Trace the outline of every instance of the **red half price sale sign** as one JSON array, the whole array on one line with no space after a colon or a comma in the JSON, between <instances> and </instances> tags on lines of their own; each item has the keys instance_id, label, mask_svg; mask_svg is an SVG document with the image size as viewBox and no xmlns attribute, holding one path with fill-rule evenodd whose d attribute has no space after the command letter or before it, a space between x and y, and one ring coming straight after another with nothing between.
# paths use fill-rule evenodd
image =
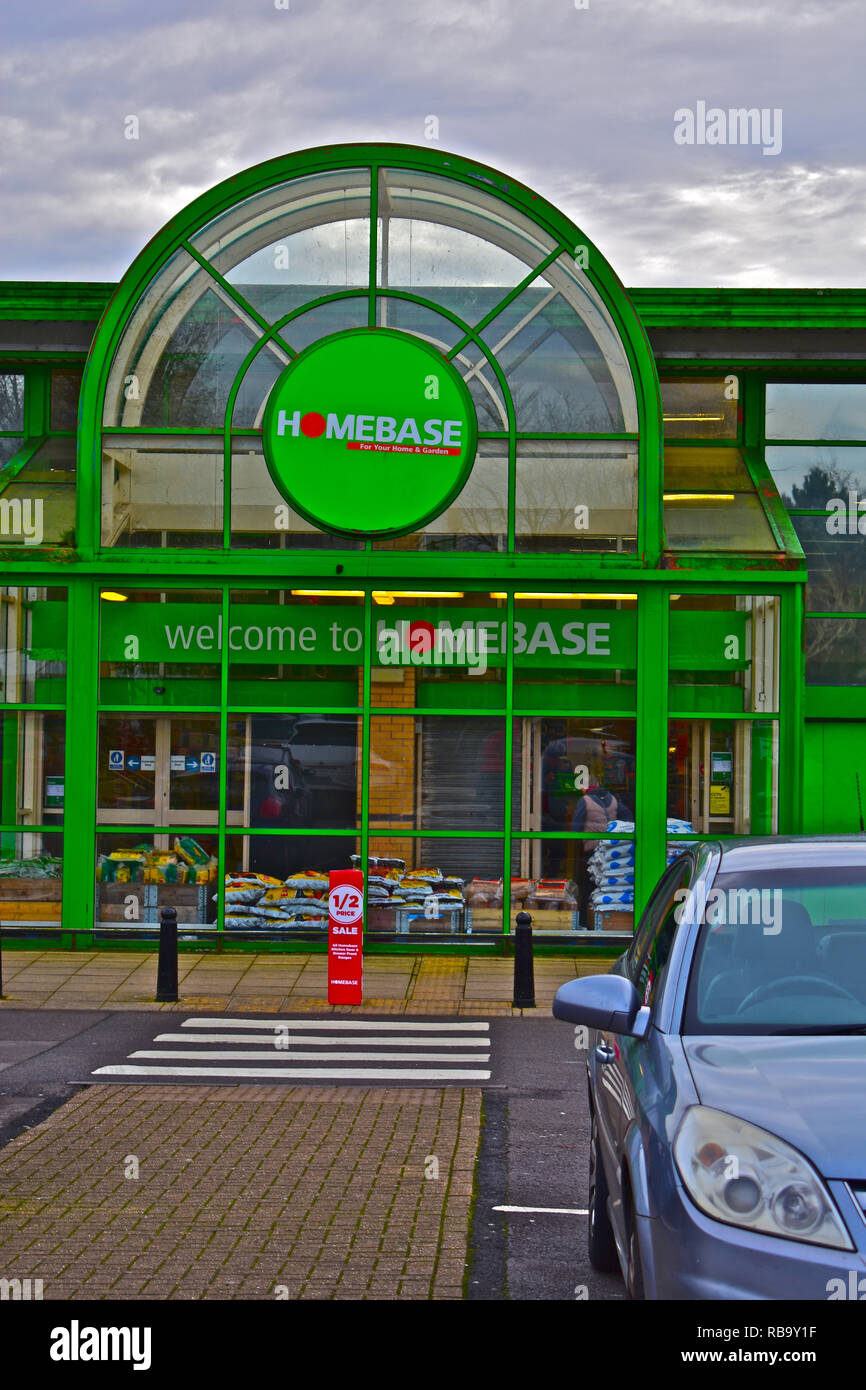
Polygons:
<instances>
[{"instance_id":1,"label":"red half price sale sign","mask_svg":"<svg viewBox=\"0 0 866 1390\"><path fill-rule=\"evenodd\" d=\"M328 963L328 1002L334 1004L358 1004L362 1003L363 927L363 873L359 870L332 870L329 875L329 940Z\"/></svg>"}]
</instances>

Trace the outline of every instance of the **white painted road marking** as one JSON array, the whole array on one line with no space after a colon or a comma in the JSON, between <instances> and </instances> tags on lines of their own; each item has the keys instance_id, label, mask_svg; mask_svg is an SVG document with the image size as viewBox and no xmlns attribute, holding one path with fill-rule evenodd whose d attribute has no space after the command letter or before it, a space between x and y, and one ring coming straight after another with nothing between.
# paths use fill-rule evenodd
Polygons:
<instances>
[{"instance_id":1,"label":"white painted road marking","mask_svg":"<svg viewBox=\"0 0 866 1390\"><path fill-rule=\"evenodd\" d=\"M489 1022L424 1022L377 1020L344 1020L331 1017L321 1020L297 1019L288 1018L284 1019L252 1020L230 1017L203 1018L196 1017L185 1020L182 1026L194 1029L203 1028L232 1028L266 1030L272 1031L287 1028L293 1031L317 1031L325 1029L331 1032L349 1030L367 1030L385 1032L407 1031L416 1032L432 1031L437 1032L489 1032Z\"/></svg>"},{"instance_id":2,"label":"white painted road marking","mask_svg":"<svg viewBox=\"0 0 866 1390\"><path fill-rule=\"evenodd\" d=\"M313 1054L301 1051L290 1051L275 1047L265 1051L238 1051L221 1049L218 1054L207 1051L169 1050L137 1051L129 1054L132 1059L174 1059L209 1060L218 1055L219 1060L230 1061L263 1060L283 1060L402 1061L440 1062L442 1058L438 1052L412 1054L408 1058L405 1052L378 1052L372 1056L367 1050L330 1052L325 1060ZM489 1054L452 1054L447 1057L448 1062L484 1063L489 1061Z\"/></svg>"},{"instance_id":3,"label":"white painted road marking","mask_svg":"<svg viewBox=\"0 0 866 1390\"><path fill-rule=\"evenodd\" d=\"M490 1079L490 1071L467 1071L435 1070L423 1068L292 1068L274 1067L270 1068L176 1067L147 1067L122 1064L99 1068L92 1075L170 1076L175 1077L194 1076L202 1078L215 1077L236 1077L266 1079L366 1080L449 1081L481 1081Z\"/></svg>"},{"instance_id":4,"label":"white painted road marking","mask_svg":"<svg viewBox=\"0 0 866 1390\"><path fill-rule=\"evenodd\" d=\"M327 1035L321 1036L306 1036L294 1039L298 1045L309 1046L361 1045L372 1046L429 1047L434 1045L438 1048L485 1048L489 1046L489 1036L479 1037L432 1037L428 1035L418 1038L387 1036L365 1036L357 1038ZM168 1033L156 1035L153 1043L176 1043L183 1042L258 1045L271 1039L283 1041L296 1031L294 1025L286 1025L285 1030L259 1035L214 1033L190 1035L182 1033Z\"/></svg>"},{"instance_id":5,"label":"white painted road marking","mask_svg":"<svg viewBox=\"0 0 866 1390\"><path fill-rule=\"evenodd\" d=\"M529 1214L555 1214L588 1216L588 1209L574 1209L530 1207L502 1205L492 1207L493 1211L506 1213Z\"/></svg>"},{"instance_id":6,"label":"white painted road marking","mask_svg":"<svg viewBox=\"0 0 866 1390\"><path fill-rule=\"evenodd\" d=\"M93 1070L93 1078L187 1079L290 1081L332 1081L474 1083L490 1081L490 1027L488 1022L424 1022L320 1018L273 1020L233 1018L213 1019L198 1017L183 1019L178 1032L156 1034L151 1045L128 1054L125 1061Z\"/></svg>"}]
</instances>

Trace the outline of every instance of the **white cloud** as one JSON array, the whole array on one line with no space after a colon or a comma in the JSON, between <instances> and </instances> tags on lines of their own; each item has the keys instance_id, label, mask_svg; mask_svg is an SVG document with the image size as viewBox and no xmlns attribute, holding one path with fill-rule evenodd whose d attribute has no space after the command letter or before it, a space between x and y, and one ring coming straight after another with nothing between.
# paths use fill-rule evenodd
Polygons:
<instances>
[{"instance_id":1,"label":"white cloud","mask_svg":"<svg viewBox=\"0 0 866 1390\"><path fill-rule=\"evenodd\" d=\"M0 234L0 278L116 279L145 242L194 196L250 164L306 146L372 140L425 144L425 116L439 117L439 147L491 163L561 206L609 259L626 284L864 284L862 213L866 165L863 148L860 55L866 22L859 0L726 0L592 0L580 11L568 0L393 1L361 7L349 0L290 0L290 10L248 0L215 0L206 7L172 0L78 0L74 6L4 0L6 39L0 63L0 185L5 213ZM783 153L770 161L755 147L681 147L673 142L673 111L700 100L723 107L781 107L784 115ZM124 140L124 118L138 116L140 139Z\"/></svg>"}]
</instances>

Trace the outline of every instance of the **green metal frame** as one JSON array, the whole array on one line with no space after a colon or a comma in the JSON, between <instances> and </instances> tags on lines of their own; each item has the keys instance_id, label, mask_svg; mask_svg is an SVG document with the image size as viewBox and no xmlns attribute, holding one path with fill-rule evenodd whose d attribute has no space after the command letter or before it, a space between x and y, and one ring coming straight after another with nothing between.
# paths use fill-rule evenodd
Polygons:
<instances>
[{"instance_id":1,"label":"green metal frame","mask_svg":"<svg viewBox=\"0 0 866 1390\"><path fill-rule=\"evenodd\" d=\"M789 558L710 554L662 555L662 434L658 374L645 326L712 321L715 311L726 326L760 316L745 298L738 316L723 313L738 292L678 292L626 292L605 259L569 219L530 190L484 165L427 148L401 145L347 145L301 152L256 166L210 190L174 217L134 262L106 304L109 287L6 287L12 318L85 318L105 306L86 364L80 411L76 549L26 554L5 549L7 582L66 585L69 595L69 643L67 685L67 807L64 864L63 922L84 932L93 924L98 716L113 709L99 703L97 650L101 587L208 588L221 591L225 627L231 588L297 587L327 578L329 588L364 588L364 624L361 854L366 858L371 837L368 790L371 672L372 590L396 585L505 591L507 621L514 615L514 593L555 588L604 591L612 586L638 596L636 711L614 713L637 720L637 799L640 821L635 894L638 914L664 865L668 717L668 602L670 593L775 594L782 596L780 748L780 831L799 829L802 774L802 555L792 528L765 493L761 498ZM514 553L514 480L519 437L634 439L634 435L520 435L505 377L480 334L487 322L538 273L538 266L478 324L471 326L435 302L429 306L464 334L450 355L472 341L491 363L506 405L509 429L486 435L508 441L510 553L485 554L358 550L320 552L232 550L229 469L225 473L223 547L207 551L102 549L99 489L103 398L110 367L129 316L154 275L180 246L201 262L188 240L207 222L257 191L303 174L361 167L371 170L370 287L321 295L316 303L369 294L369 324L374 325L378 297L396 297L427 303L421 296L376 286L376 201L380 166L432 172L493 194L540 226L556 244L549 260L582 244L589 251L586 271L608 308L626 350L637 397L639 468L638 554L580 555ZM244 374L266 341L277 339L291 356L290 342L279 336L292 318L309 310L312 300L273 324L266 323L227 282L208 269L266 335L250 351L230 392L223 427L174 432L219 437L229 466L232 438L256 432L232 430L232 410ZM569 711L515 708L514 654L508 652L501 707L483 710L468 704L421 712L504 716L506 768L511 766L513 718L533 713L561 715ZM226 824L226 774L229 707L228 652L224 645L220 659L220 710L220 817L202 833L217 834L222 865L227 841L237 832ZM453 832L456 838L501 838L504 857L504 927L509 922L509 872L513 839L587 838L566 833L513 832L507 776L502 832ZM759 441L749 436L749 409L744 442L749 469L758 470ZM776 302L774 325L795 311ZM803 300L803 315L829 310ZM98 833L125 833L134 827L104 827ZM842 327L853 319L836 304ZM665 362L664 369L680 373L688 368ZM592 711L580 704L573 712L582 718ZM333 708L358 714L358 704ZM711 374L711 363L689 366ZM148 426L146 433L172 433ZM301 836L319 831L281 832Z\"/></svg>"}]
</instances>

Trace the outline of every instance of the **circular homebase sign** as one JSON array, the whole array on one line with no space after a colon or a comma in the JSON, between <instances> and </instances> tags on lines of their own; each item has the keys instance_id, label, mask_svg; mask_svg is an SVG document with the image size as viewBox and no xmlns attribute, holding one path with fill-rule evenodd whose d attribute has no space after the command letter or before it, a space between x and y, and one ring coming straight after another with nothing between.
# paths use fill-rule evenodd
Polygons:
<instances>
[{"instance_id":1,"label":"circular homebase sign","mask_svg":"<svg viewBox=\"0 0 866 1390\"><path fill-rule=\"evenodd\" d=\"M477 440L477 419L470 393L454 367L433 346L408 334L390 329L352 329L326 337L300 352L278 377L269 397L263 421L263 449L269 472L280 493L303 517L322 530L346 534L395 535L414 531L441 513L464 487L474 462Z\"/></svg>"}]
</instances>

